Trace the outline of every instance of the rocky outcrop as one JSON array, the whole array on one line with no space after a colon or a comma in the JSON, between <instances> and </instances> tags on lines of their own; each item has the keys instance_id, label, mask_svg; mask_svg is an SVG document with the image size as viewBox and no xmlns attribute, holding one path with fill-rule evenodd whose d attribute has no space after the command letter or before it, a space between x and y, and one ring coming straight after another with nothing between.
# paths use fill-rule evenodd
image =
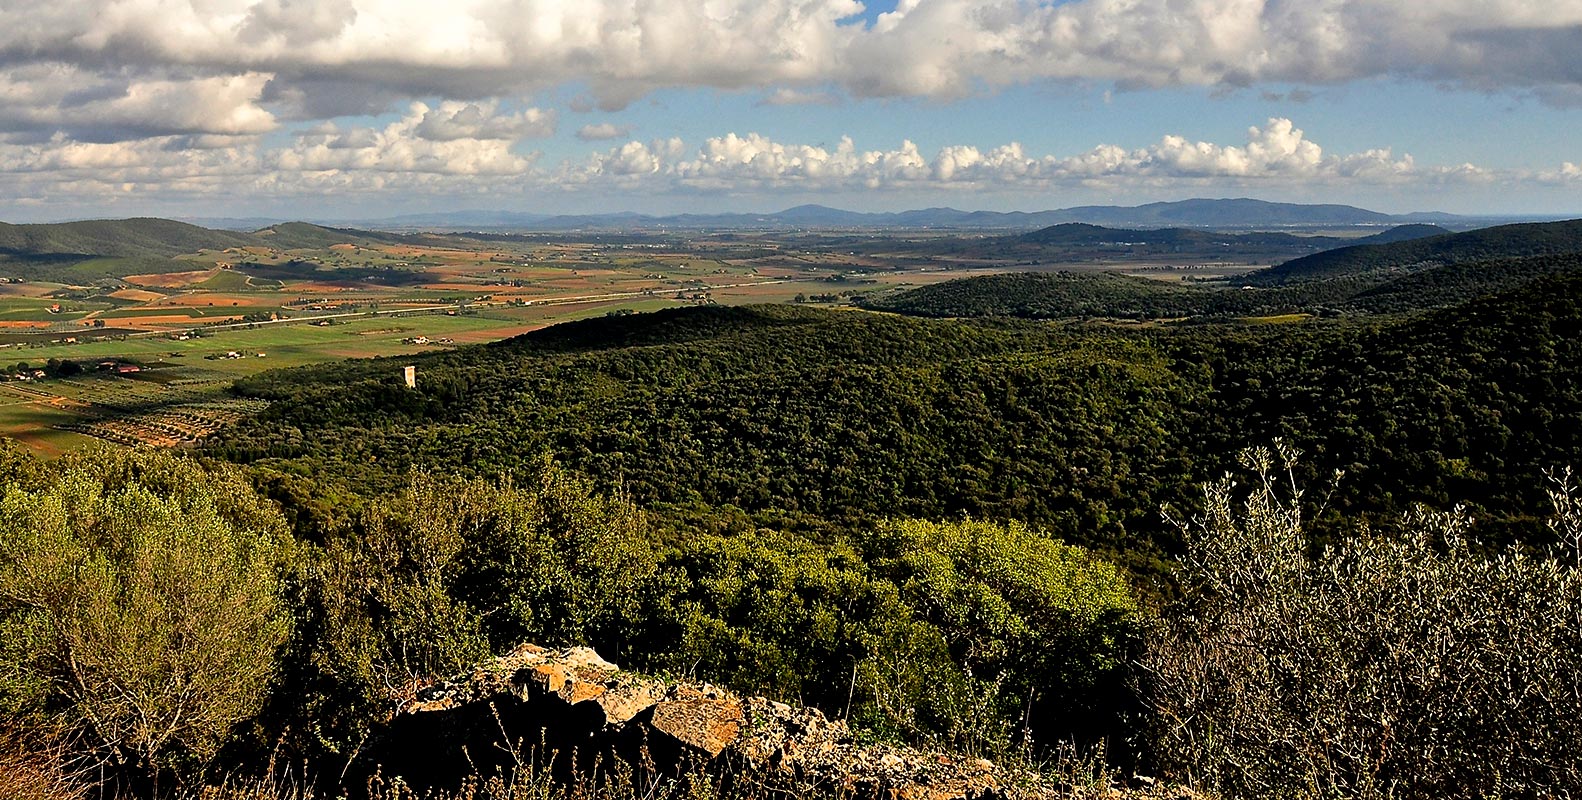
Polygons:
<instances>
[{"instance_id":1,"label":"rocky outcrop","mask_svg":"<svg viewBox=\"0 0 1582 800\"><path fill-rule=\"evenodd\" d=\"M529 750L563 764L613 758L652 764L660 772L699 765L792 795L812 787L853 797L882 797L888 800L970 800L1067 794L1041 784L1036 775L1013 773L986 761L859 741L843 721L828 719L816 709L795 707L760 697L743 697L709 684L669 682L621 670L585 647L554 651L526 644L463 674L429 684L398 708L383 752L385 773L412 775L427 769L437 778L448 768L487 772L520 764ZM446 756L447 749L460 751L461 757Z\"/></svg>"},{"instance_id":2,"label":"rocky outcrop","mask_svg":"<svg viewBox=\"0 0 1582 800\"><path fill-rule=\"evenodd\" d=\"M509 696L524 703L551 697L569 705L591 702L602 712L605 724L616 725L626 722L664 697L668 688L664 682L623 671L601 658L591 648L573 648L555 651L527 644L505 655L479 665L472 672L435 682L417 691L413 698L398 706L397 716L455 710L474 703L499 701Z\"/></svg>"}]
</instances>

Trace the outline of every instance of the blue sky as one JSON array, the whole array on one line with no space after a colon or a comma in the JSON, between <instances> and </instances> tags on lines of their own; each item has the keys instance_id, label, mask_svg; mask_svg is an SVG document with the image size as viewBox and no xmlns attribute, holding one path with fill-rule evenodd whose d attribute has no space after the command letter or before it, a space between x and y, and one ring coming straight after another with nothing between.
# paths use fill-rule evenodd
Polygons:
<instances>
[{"instance_id":1,"label":"blue sky","mask_svg":"<svg viewBox=\"0 0 1582 800\"><path fill-rule=\"evenodd\" d=\"M850 0L587 1L465 0L441 7L411 0L209 0L184 6L153 0L64 0L45 7L0 7L0 220L19 221L125 215L362 217L461 208L561 211L772 210L807 201L873 211L934 205L1027 210L1090 203L1130 204L1198 196L1351 203L1388 211L1435 210L1491 214L1582 213L1582 1L1478 0L1073 0L1069 2L922 0L862 5Z\"/></svg>"}]
</instances>

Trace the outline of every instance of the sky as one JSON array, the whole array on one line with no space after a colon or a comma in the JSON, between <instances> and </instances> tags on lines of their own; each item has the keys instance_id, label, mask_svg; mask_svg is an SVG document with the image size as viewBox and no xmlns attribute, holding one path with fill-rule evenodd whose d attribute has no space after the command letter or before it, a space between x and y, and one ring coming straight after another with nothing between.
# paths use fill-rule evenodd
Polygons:
<instances>
[{"instance_id":1,"label":"sky","mask_svg":"<svg viewBox=\"0 0 1582 800\"><path fill-rule=\"evenodd\" d=\"M1028 210L1208 197L1347 203L1395 213L1424 210L1491 215L1582 215L1582 0L798 0L0 0L0 220L15 222L136 216L358 219L465 209L551 213L773 211L810 201L865 212L951 205L963 209Z\"/></svg>"}]
</instances>

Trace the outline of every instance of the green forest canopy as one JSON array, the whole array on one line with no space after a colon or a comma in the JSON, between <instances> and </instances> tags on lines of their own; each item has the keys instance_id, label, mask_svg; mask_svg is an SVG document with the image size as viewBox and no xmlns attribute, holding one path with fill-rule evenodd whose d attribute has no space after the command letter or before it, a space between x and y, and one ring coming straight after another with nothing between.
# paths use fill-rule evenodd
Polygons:
<instances>
[{"instance_id":1,"label":"green forest canopy","mask_svg":"<svg viewBox=\"0 0 1582 800\"><path fill-rule=\"evenodd\" d=\"M721 507L843 521L893 515L1023 520L1072 541L1147 552L1171 546L1157 515L1160 504L1189 501L1195 485L1219 472L1223 454L1281 435L1308 451L1313 471L1347 470L1335 503L1345 510L1391 516L1418 500L1507 509L1517 519L1543 513L1538 470L1568 461L1582 448L1581 275L1541 277L1527 287L1424 316L1390 321L1253 327L1215 326L1125 331L1008 321L923 320L776 306L686 309L564 325L496 344L417 359L418 389L402 387L393 361L351 362L259 376L239 383L239 392L276 401L269 410L211 440L208 452L268 470L340 476L351 485L392 486L415 464L485 474L517 470L547 454L646 505Z\"/></svg>"}]
</instances>

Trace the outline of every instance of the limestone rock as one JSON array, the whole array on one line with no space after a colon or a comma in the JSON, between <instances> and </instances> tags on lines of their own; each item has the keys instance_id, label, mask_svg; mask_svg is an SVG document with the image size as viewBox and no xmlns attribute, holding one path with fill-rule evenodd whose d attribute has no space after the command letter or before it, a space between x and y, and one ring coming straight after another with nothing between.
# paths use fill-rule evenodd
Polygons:
<instances>
[{"instance_id":1,"label":"limestone rock","mask_svg":"<svg viewBox=\"0 0 1582 800\"><path fill-rule=\"evenodd\" d=\"M759 697L746 697L703 683L671 683L621 670L587 647L553 650L526 644L460 675L430 683L400 705L391 729L414 741L406 751L434 750L458 729L495 736L492 743L469 741L470 759L526 741L543 741L551 748L593 749L590 755L652 761L661 772L683 770L702 761L718 764L725 773L793 796L812 786L832 788L849 797L894 800L999 800L1003 798L1072 797L1072 790L1043 785L1036 774L1009 771L987 761L882 744L860 744L843 721L829 719L817 709L797 707ZM1120 796L1105 789L1093 796ZM592 757L573 763L597 763Z\"/></svg>"},{"instance_id":2,"label":"limestone rock","mask_svg":"<svg viewBox=\"0 0 1582 800\"><path fill-rule=\"evenodd\" d=\"M733 698L715 699L697 698L681 700L665 700L654 705L649 724L656 730L705 753L712 759L737 739L744 719L741 702Z\"/></svg>"}]
</instances>

